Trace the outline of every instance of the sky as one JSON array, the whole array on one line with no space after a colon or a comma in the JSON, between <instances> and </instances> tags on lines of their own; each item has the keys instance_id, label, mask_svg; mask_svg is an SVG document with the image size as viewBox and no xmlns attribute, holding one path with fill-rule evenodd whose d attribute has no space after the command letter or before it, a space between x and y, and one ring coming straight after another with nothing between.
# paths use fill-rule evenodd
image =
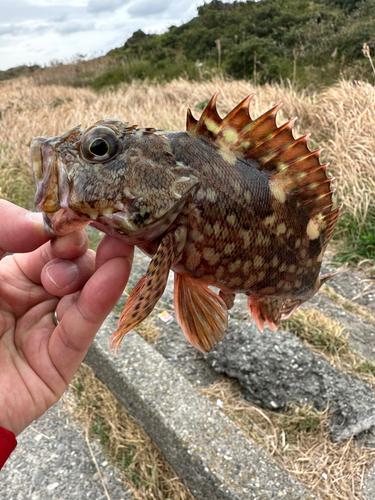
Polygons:
<instances>
[{"instance_id":1,"label":"sky","mask_svg":"<svg viewBox=\"0 0 375 500\"><path fill-rule=\"evenodd\" d=\"M179 25L196 16L197 6L203 4L205 0L4 0L0 0L1 13L0 22L0 71L25 64L30 65L34 64L47 65L54 61L70 62L79 54L90 58L104 54L113 48L122 46L135 30L141 29L146 33L162 33L173 25Z\"/></svg>"}]
</instances>

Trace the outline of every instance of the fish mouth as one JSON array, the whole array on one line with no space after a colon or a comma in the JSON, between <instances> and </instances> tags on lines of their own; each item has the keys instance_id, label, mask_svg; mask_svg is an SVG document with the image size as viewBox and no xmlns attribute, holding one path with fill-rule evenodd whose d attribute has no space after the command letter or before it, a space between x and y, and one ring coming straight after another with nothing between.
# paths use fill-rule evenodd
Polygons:
<instances>
[{"instance_id":1,"label":"fish mouth","mask_svg":"<svg viewBox=\"0 0 375 500\"><path fill-rule=\"evenodd\" d=\"M38 137L32 140L30 147L32 168L34 180L37 190L34 202L36 209L43 212L44 224L44 229L47 235L51 237L60 236L67 234L73 231L82 229L89 224L75 214L69 207L69 194L70 190L68 178L64 165L54 147L54 143L57 138L47 139L43 137Z\"/></svg>"},{"instance_id":2,"label":"fish mouth","mask_svg":"<svg viewBox=\"0 0 375 500\"><path fill-rule=\"evenodd\" d=\"M49 140L43 137L38 137L32 140L30 147L32 168L33 175L37 190L34 202L36 208L42 212L51 213L56 212L60 209L57 164L57 156Z\"/></svg>"}]
</instances>

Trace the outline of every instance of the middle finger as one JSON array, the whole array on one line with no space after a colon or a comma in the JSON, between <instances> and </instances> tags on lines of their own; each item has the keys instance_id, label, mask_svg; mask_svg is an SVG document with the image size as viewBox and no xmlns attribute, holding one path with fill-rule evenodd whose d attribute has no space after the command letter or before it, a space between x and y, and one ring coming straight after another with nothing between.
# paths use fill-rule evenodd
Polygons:
<instances>
[{"instance_id":1,"label":"middle finger","mask_svg":"<svg viewBox=\"0 0 375 500\"><path fill-rule=\"evenodd\" d=\"M41 284L41 276L42 270L46 264L57 258L62 259L74 259L79 257L87 251L89 244L87 236L84 231L76 231L55 239L46 243L37 249L31 252L22 254L15 254L14 257L20 269L27 279L36 284Z\"/></svg>"},{"instance_id":2,"label":"middle finger","mask_svg":"<svg viewBox=\"0 0 375 500\"><path fill-rule=\"evenodd\" d=\"M82 288L95 271L95 252L89 249L86 253L75 259L67 260L59 259L55 259L49 262L43 269L41 273L41 278L42 284L46 291L55 296L62 297L74 293Z\"/></svg>"}]
</instances>

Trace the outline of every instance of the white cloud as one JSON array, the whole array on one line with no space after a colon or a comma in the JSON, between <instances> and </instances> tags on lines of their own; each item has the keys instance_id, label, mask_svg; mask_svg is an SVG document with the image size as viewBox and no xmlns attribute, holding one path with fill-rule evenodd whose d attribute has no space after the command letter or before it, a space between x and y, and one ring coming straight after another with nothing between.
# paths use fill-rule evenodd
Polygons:
<instances>
[{"instance_id":1,"label":"white cloud","mask_svg":"<svg viewBox=\"0 0 375 500\"><path fill-rule=\"evenodd\" d=\"M69 21L57 26L56 27L56 31L62 34L69 34L83 31L87 31L94 30L95 28L95 23L93 22L88 23L86 22L73 21Z\"/></svg>"},{"instance_id":2,"label":"white cloud","mask_svg":"<svg viewBox=\"0 0 375 500\"><path fill-rule=\"evenodd\" d=\"M88 12L93 13L102 12L106 11L113 12L124 5L124 4L128 3L128 0L89 0L87 7Z\"/></svg>"},{"instance_id":3,"label":"white cloud","mask_svg":"<svg viewBox=\"0 0 375 500\"><path fill-rule=\"evenodd\" d=\"M153 16L153 15L162 13L168 10L169 6L169 1L163 0L141 0L143 1L138 1L128 8L128 13L135 17Z\"/></svg>"},{"instance_id":4,"label":"white cloud","mask_svg":"<svg viewBox=\"0 0 375 500\"><path fill-rule=\"evenodd\" d=\"M69 61L78 52L88 56L101 55L116 47L122 46L135 30L140 29L147 33L162 33L172 25L180 25L196 15L196 7L203 4L204 0L33 0L13 0L2 2L0 24L0 70L24 64L37 64L44 65L56 60Z\"/></svg>"},{"instance_id":5,"label":"white cloud","mask_svg":"<svg viewBox=\"0 0 375 500\"><path fill-rule=\"evenodd\" d=\"M85 7L87 4L87 0L64 0L66 1L58 0L30 0L26 3L28 3L35 6L42 7L54 7L58 6L77 7Z\"/></svg>"},{"instance_id":6,"label":"white cloud","mask_svg":"<svg viewBox=\"0 0 375 500\"><path fill-rule=\"evenodd\" d=\"M16 24L16 23L5 25L0 25L0 35L9 35L13 37L29 35L35 33L36 33L40 36L50 29L50 25L48 23L40 22L34 22L24 22Z\"/></svg>"},{"instance_id":7,"label":"white cloud","mask_svg":"<svg viewBox=\"0 0 375 500\"><path fill-rule=\"evenodd\" d=\"M10 35L15 34L19 31L19 27L17 25L13 24L10 24L6 25L0 25L0 37L1 35L12 34Z\"/></svg>"}]
</instances>

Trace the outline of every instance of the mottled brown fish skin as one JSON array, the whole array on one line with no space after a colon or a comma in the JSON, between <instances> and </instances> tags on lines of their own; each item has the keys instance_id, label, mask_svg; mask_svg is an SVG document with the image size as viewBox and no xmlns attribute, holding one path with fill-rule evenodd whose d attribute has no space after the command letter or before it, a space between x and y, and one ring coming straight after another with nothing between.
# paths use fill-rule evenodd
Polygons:
<instances>
[{"instance_id":1,"label":"mottled brown fish skin","mask_svg":"<svg viewBox=\"0 0 375 500\"><path fill-rule=\"evenodd\" d=\"M311 241L306 231L308 219L302 210L298 209L294 200L287 200L283 203L274 197L269 186L269 175L258 170L255 164L251 170L243 161L237 160L232 164L219 153L187 136L170 134L171 147L177 161L188 164L196 172L200 166L199 178L200 188L175 222L176 226L184 223L188 228L187 243L178 265L172 268L177 272L185 272L214 284L226 292L258 293L286 298L297 297L305 300L313 293L320 267L317 259L322 249L321 241L314 245L313 252L309 251Z\"/></svg>"},{"instance_id":2,"label":"mottled brown fish skin","mask_svg":"<svg viewBox=\"0 0 375 500\"><path fill-rule=\"evenodd\" d=\"M251 95L222 119L216 111L216 93L197 121L188 110L187 132L159 132L154 129L139 129L115 119L102 120L85 130L76 128L60 137L48 139L36 138L31 145L34 178L37 186L36 207L45 212L46 229L50 234L61 235L88 224L138 246L152 258L148 271L131 293L120 319L119 328L112 339L116 349L125 334L149 314L164 290L170 268L175 272L175 313L186 336L195 347L206 352L219 342L227 326L227 311L232 305L236 293L248 294L248 308L260 330L265 322L273 329L302 302L309 299L331 275L319 277L322 257L339 215L339 208L332 209L332 192L325 165L319 163L319 151L311 152L307 146L307 136L295 140L292 134L293 120L277 128L276 121L277 106L253 121L248 110ZM207 285L214 285L220 289L218 296Z\"/></svg>"}]
</instances>

